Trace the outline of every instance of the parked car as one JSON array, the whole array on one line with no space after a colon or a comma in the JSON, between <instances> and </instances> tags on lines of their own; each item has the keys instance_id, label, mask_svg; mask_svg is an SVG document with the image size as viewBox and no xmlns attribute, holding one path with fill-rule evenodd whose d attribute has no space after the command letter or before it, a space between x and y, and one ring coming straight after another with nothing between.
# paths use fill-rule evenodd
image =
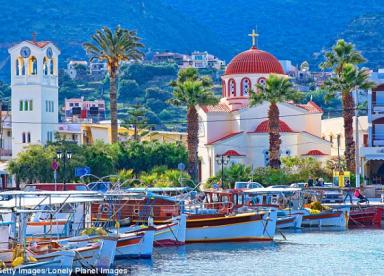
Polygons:
<instances>
[{"instance_id":1,"label":"parked car","mask_svg":"<svg viewBox=\"0 0 384 276\"><path fill-rule=\"evenodd\" d=\"M342 203L343 201L343 195L341 191L333 190L329 191L325 191L322 198L322 203Z\"/></svg>"},{"instance_id":2,"label":"parked car","mask_svg":"<svg viewBox=\"0 0 384 276\"><path fill-rule=\"evenodd\" d=\"M263 185L257 182L235 182L235 184L234 188L237 189L248 189L259 188L263 188Z\"/></svg>"}]
</instances>

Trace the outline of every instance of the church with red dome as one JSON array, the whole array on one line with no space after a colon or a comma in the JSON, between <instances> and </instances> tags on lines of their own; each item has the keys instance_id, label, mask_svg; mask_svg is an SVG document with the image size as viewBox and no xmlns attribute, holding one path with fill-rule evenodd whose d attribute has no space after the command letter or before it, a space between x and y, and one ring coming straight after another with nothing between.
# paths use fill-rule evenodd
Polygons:
<instances>
[{"instance_id":1,"label":"church with red dome","mask_svg":"<svg viewBox=\"0 0 384 276\"><path fill-rule=\"evenodd\" d=\"M287 77L278 59L269 52L258 49L255 45L255 32L249 35L252 36L253 42L251 48L240 53L233 58L228 65L222 78L222 96L219 104L212 106L198 106L199 122L199 155L201 180L205 181L210 177L216 175L221 168L216 162L216 157L224 155L230 156L230 163L241 163L252 166L254 168L267 166L269 161L269 134L268 113L269 103L265 102L257 106L249 107L249 94L254 92L256 84L264 84L270 74L275 74ZM281 156L310 156L323 160L330 156L331 150L331 143L321 138L321 118L324 111L315 103L310 101L305 104L298 104L290 102L277 104L280 112Z\"/></svg>"}]
</instances>

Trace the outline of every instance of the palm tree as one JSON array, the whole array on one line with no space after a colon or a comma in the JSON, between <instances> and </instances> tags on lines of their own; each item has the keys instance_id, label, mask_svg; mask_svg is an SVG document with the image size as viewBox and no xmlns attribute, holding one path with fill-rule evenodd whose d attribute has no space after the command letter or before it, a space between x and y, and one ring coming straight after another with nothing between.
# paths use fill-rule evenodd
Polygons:
<instances>
[{"instance_id":1,"label":"palm tree","mask_svg":"<svg viewBox=\"0 0 384 276\"><path fill-rule=\"evenodd\" d=\"M373 83L368 81L369 74L366 69L358 69L356 66L366 61L359 51L357 51L352 43L348 43L343 40L338 40L331 51L325 53L325 61L319 66L323 69L332 69L334 76L325 82L323 86L327 91L326 100L333 98L335 98L337 93L341 92L341 96L343 112L344 123L345 153L347 169L351 171L355 171L355 144L353 136L353 120L355 105L352 93L355 89L368 89L372 87Z\"/></svg>"},{"instance_id":2,"label":"palm tree","mask_svg":"<svg viewBox=\"0 0 384 276\"><path fill-rule=\"evenodd\" d=\"M103 27L92 36L92 43L84 43L83 46L88 54L90 55L90 61L96 59L100 61L106 61L110 80L110 101L111 123L111 133L112 143L117 142L118 138L117 107L116 80L119 71L120 65L122 61L139 60L144 56L138 49L144 46L139 42L140 38L137 36L135 31L123 29L118 25L113 32L107 27Z\"/></svg>"},{"instance_id":3,"label":"palm tree","mask_svg":"<svg viewBox=\"0 0 384 276\"><path fill-rule=\"evenodd\" d=\"M194 181L197 181L197 164L198 160L197 157L199 140L198 139L198 133L199 127L198 116L196 106L199 105L215 105L219 101L212 91L213 84L211 79L206 77L199 77L198 71L193 68L187 68L179 71L177 80L170 83L173 88L173 98L169 100L170 103L177 106L187 106L187 133L188 155L188 172Z\"/></svg>"},{"instance_id":4,"label":"palm tree","mask_svg":"<svg viewBox=\"0 0 384 276\"><path fill-rule=\"evenodd\" d=\"M257 84L257 93L252 92L250 95L250 105L253 106L258 105L267 100L270 104L268 113L269 133L269 166L273 168L280 168L280 145L281 143L279 129L279 109L277 105L278 103L292 100L295 101L301 98L302 94L294 89L292 84L287 77L275 75L270 75L266 81L266 85Z\"/></svg>"}]
</instances>

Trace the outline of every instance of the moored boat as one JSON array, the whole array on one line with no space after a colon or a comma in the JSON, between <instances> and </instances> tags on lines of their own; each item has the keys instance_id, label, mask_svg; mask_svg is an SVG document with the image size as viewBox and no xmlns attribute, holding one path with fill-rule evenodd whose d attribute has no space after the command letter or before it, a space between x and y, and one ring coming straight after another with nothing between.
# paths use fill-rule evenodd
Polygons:
<instances>
[{"instance_id":1,"label":"moored boat","mask_svg":"<svg viewBox=\"0 0 384 276\"><path fill-rule=\"evenodd\" d=\"M217 242L240 241L272 241L273 239L276 228L276 221L277 217L276 210L271 209L269 212L250 213L246 213L231 215L192 215L188 217L187 222L186 243L206 242Z\"/></svg>"}]
</instances>

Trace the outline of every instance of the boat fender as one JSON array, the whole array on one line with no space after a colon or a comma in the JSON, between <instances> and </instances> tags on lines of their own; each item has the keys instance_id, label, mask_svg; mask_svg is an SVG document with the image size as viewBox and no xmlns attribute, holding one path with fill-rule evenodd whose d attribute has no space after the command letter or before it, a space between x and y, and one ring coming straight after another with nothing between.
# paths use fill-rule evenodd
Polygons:
<instances>
[{"instance_id":1,"label":"boat fender","mask_svg":"<svg viewBox=\"0 0 384 276\"><path fill-rule=\"evenodd\" d=\"M13 266L11 267L15 267L19 266L24 263L24 258L22 257L18 257L14 259L11 264Z\"/></svg>"}]
</instances>

